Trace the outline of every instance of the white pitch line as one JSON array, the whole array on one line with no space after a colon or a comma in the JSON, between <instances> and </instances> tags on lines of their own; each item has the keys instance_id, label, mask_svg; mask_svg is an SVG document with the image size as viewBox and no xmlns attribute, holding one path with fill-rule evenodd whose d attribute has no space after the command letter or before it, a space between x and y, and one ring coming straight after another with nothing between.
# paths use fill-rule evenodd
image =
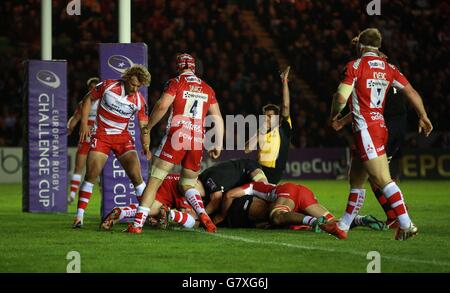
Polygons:
<instances>
[{"instance_id":1,"label":"white pitch line","mask_svg":"<svg viewBox=\"0 0 450 293\"><path fill-rule=\"evenodd\" d=\"M197 232L217 237L250 243L265 245L283 246L286 247L303 249L308 250L313 250L329 252L336 252L349 254L366 257L367 253L351 251L339 249L316 247L280 242L264 241L230 235L215 233L208 233L201 231ZM415 263L444 266L450 266L450 263L447 262L422 260L417 259L407 258L392 256L381 255L381 259L393 260L394 261Z\"/></svg>"}]
</instances>

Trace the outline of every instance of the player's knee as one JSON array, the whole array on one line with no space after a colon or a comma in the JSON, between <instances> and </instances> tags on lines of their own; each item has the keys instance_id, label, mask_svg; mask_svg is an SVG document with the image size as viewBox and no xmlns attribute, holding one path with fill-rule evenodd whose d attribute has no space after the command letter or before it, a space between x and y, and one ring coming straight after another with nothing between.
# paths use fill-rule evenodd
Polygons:
<instances>
[{"instance_id":1,"label":"player's knee","mask_svg":"<svg viewBox=\"0 0 450 293\"><path fill-rule=\"evenodd\" d=\"M362 178L358 178L350 176L349 181L350 186L353 188L358 188L360 189L364 187L364 182L365 180L360 179Z\"/></svg>"},{"instance_id":2,"label":"player's knee","mask_svg":"<svg viewBox=\"0 0 450 293\"><path fill-rule=\"evenodd\" d=\"M373 182L374 182L376 186L380 186L383 187L390 183L393 180L389 177L383 176L375 176L371 178L373 178Z\"/></svg>"},{"instance_id":3,"label":"player's knee","mask_svg":"<svg viewBox=\"0 0 450 293\"><path fill-rule=\"evenodd\" d=\"M197 181L197 179L195 178L184 178L184 177L180 179L180 185L183 192L186 192L191 189L195 189Z\"/></svg>"},{"instance_id":4,"label":"player's knee","mask_svg":"<svg viewBox=\"0 0 450 293\"><path fill-rule=\"evenodd\" d=\"M164 180L168 173L169 172L165 170L158 167L156 167L152 166L151 171L151 177L152 177L156 178L162 181L163 180Z\"/></svg>"}]
</instances>

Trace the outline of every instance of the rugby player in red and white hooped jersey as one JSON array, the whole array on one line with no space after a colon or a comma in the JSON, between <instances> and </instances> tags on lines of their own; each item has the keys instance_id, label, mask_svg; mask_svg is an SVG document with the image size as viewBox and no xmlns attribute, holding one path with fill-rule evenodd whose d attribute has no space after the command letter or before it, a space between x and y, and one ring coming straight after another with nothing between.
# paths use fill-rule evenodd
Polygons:
<instances>
[{"instance_id":1,"label":"rugby player in red and white hooped jersey","mask_svg":"<svg viewBox=\"0 0 450 293\"><path fill-rule=\"evenodd\" d=\"M128 131L128 124L132 116L137 114L141 133L142 149L148 160L151 158L148 141L149 133L147 127L148 120L147 107L143 95L139 92L139 88L150 84L151 77L147 69L141 65L134 65L125 71L120 80L105 80L88 93L83 100L81 112L80 143L86 141L90 135L90 129L88 123L89 113L92 102L99 100L97 115L91 139L90 149L87 160L86 174L79 193L77 213L73 225L74 229L82 226L84 213L92 193L95 180L100 174L106 162L111 151L115 154L135 188L138 199L142 194L146 185L142 177L140 163L133 138Z\"/></svg>"},{"instance_id":2,"label":"rugby player in red and white hooped jersey","mask_svg":"<svg viewBox=\"0 0 450 293\"><path fill-rule=\"evenodd\" d=\"M363 204L365 196L364 184L369 177L378 186L382 187L382 191L396 215L400 225L396 232L395 239L400 240L405 240L417 234L418 229L412 222L406 209L402 193L396 183L392 181L385 149L388 134L383 115L386 94L391 86L403 92L416 111L419 117L419 132L423 132L427 137L431 132L433 127L428 117L421 97L398 69L379 56L379 49L381 45L381 34L378 29L369 28L359 34L357 48L360 58L347 63L345 71L345 75L334 95L330 117L330 123L338 119L350 96L350 108L353 120L353 130L356 147L356 153L353 154L349 177L351 188L345 213L339 222L332 222L322 225L322 229L342 239L347 238L347 233L351 223Z\"/></svg>"},{"instance_id":3,"label":"rugby player in red and white hooped jersey","mask_svg":"<svg viewBox=\"0 0 450 293\"><path fill-rule=\"evenodd\" d=\"M195 187L200 170L203 150L204 127L206 115L210 115L215 125L216 145L208 153L214 160L220 156L222 146L224 129L222 116L216 99L214 90L204 81L195 75L195 60L190 54L178 54L176 58L178 76L168 81L161 97L155 105L149 118L148 129L151 130L162 118L170 108L171 110L166 133L152 163L151 175L135 217L135 221L127 227L129 233L141 233L143 225L155 198L156 192L166 176L170 172L174 165L182 164L180 187L186 199L194 209L198 216L200 221L208 232L215 232L216 228L206 212L199 192Z\"/></svg>"},{"instance_id":4,"label":"rugby player in red and white hooped jersey","mask_svg":"<svg viewBox=\"0 0 450 293\"><path fill-rule=\"evenodd\" d=\"M80 184L82 174L85 168L87 156L90 148L90 139L78 144L77 152L76 154L74 170L72 176L70 186L70 193L68 199L68 203L71 204L74 200ZM81 119L81 110L82 100L78 105L73 115L69 119L67 123L67 127L68 135L72 133L74 129ZM92 102L91 108L88 117L88 126L92 129L95 123L96 118L97 114L98 100ZM99 77L90 77L86 83L90 92L99 82Z\"/></svg>"}]
</instances>

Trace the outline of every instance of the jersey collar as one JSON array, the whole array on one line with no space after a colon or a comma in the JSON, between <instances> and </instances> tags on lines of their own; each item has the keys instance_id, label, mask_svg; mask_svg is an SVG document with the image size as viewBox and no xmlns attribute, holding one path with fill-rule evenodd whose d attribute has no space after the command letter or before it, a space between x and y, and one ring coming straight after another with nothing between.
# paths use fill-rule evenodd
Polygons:
<instances>
[{"instance_id":1,"label":"jersey collar","mask_svg":"<svg viewBox=\"0 0 450 293\"><path fill-rule=\"evenodd\" d=\"M362 57L371 56L375 57L379 57L379 55L373 52L367 52L363 54Z\"/></svg>"}]
</instances>

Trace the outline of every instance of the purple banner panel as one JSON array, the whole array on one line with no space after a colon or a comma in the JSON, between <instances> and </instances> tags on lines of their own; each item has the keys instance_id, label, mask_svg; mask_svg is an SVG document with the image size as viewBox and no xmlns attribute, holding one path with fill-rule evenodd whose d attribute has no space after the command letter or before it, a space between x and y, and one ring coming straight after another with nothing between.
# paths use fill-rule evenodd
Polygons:
<instances>
[{"instance_id":1,"label":"purple banner panel","mask_svg":"<svg viewBox=\"0 0 450 293\"><path fill-rule=\"evenodd\" d=\"M24 166L23 171L23 211L30 212L67 212L67 132L66 128L67 114L67 61L51 61L29 60L27 64L27 92L24 97L24 111L27 122L25 126L25 145L23 149Z\"/></svg>"},{"instance_id":2,"label":"purple banner panel","mask_svg":"<svg viewBox=\"0 0 450 293\"><path fill-rule=\"evenodd\" d=\"M335 179L346 175L348 169L349 155L349 151L344 148L300 148L289 150L288 158L282 179ZM247 155L242 151L231 151L227 150L222 152L219 161L225 161L231 159L247 158L256 159L256 151ZM216 162L212 160L204 153L204 161L202 165L203 169L212 166Z\"/></svg>"},{"instance_id":3,"label":"purple banner panel","mask_svg":"<svg viewBox=\"0 0 450 293\"><path fill-rule=\"evenodd\" d=\"M128 44L110 43L102 43L99 48L100 52L100 76L101 80L112 79L120 79L123 72L134 64L143 64L146 68L148 64L147 49L146 43L132 43ZM101 175L102 189L102 196L101 215L102 219L114 206L125 206L133 203L137 203L134 187L125 172L120 163L112 153L111 153ZM130 121L128 129L135 141L138 154L140 159L142 175L145 182L148 177L148 162L142 152L142 148L140 140L140 131L137 118L136 116ZM144 87L139 90L144 96L147 102L147 88Z\"/></svg>"}]
</instances>

